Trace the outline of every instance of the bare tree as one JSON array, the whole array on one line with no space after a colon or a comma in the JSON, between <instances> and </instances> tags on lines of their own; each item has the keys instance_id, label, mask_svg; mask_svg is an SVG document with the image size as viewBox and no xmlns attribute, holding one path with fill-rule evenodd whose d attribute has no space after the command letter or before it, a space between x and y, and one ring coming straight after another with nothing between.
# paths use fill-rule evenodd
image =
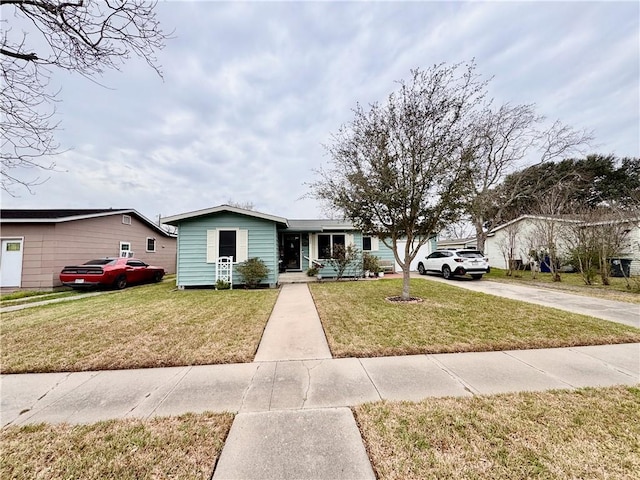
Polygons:
<instances>
[{"instance_id":1,"label":"bare tree","mask_svg":"<svg viewBox=\"0 0 640 480\"><path fill-rule=\"evenodd\" d=\"M486 109L477 116L468 138L467 149L473 160L473 167L467 197L468 204L467 209L475 230L479 249L483 250L488 232L505 220L503 213L520 198L522 192L519 187L520 179L516 176L510 189L496 190L508 174L514 172L526 158L537 158L537 163L548 162L583 150L593 138L590 132L576 130L556 120L550 127L544 128L545 118L535 113L534 105L515 105L505 104L496 110Z\"/></svg>"},{"instance_id":2,"label":"bare tree","mask_svg":"<svg viewBox=\"0 0 640 480\"><path fill-rule=\"evenodd\" d=\"M2 75L2 84L0 93L2 169L1 189L12 195L16 195L16 188L24 187L31 193L33 187L44 181L37 171L54 169L55 163L49 157L60 152L60 146L53 137L58 124L55 118L58 91L49 90L51 75L55 69L67 70L88 77L102 73L107 69L119 70L122 64L133 55L141 57L161 76L155 52L163 47L167 37L161 29L155 15L156 3L143 0L75 0L68 1L46 0L0 0L2 33L0 49L0 63ZM36 171L35 177L25 178L24 169Z\"/></svg>"},{"instance_id":3,"label":"bare tree","mask_svg":"<svg viewBox=\"0 0 640 480\"><path fill-rule=\"evenodd\" d=\"M552 274L554 281L561 281L560 268L566 248L566 240L571 231L571 225L579 222L575 215L575 207L568 199L571 194L571 186L560 183L542 195L537 200L537 208L539 215L534 221L534 235L537 240L538 247L536 251L538 261L546 266Z\"/></svg>"},{"instance_id":4,"label":"bare tree","mask_svg":"<svg viewBox=\"0 0 640 480\"><path fill-rule=\"evenodd\" d=\"M390 95L384 105L373 104L368 111L359 106L354 111L354 119L332 136L333 143L327 147L332 161L331 169L318 171L320 179L311 185L313 196L324 201L332 208L340 212L366 233L377 236L386 246L394 251L395 257L403 272L402 300L410 299L410 264L425 243L445 226L458 220L461 208L460 189L468 172L468 161L464 156L463 139L469 125L471 114L485 95L487 82L479 79L475 71L475 63L451 65L440 64L423 71L416 69L411 72L410 82L400 81L398 90ZM406 240L404 252L397 252L398 240Z\"/></svg>"},{"instance_id":5,"label":"bare tree","mask_svg":"<svg viewBox=\"0 0 640 480\"><path fill-rule=\"evenodd\" d=\"M519 266L517 261L522 259L517 257L518 251L518 242L521 234L520 222L514 222L504 228L504 235L498 242L498 246L503 256L507 268L506 275L511 277L514 273L514 270L517 270Z\"/></svg>"},{"instance_id":6,"label":"bare tree","mask_svg":"<svg viewBox=\"0 0 640 480\"><path fill-rule=\"evenodd\" d=\"M461 219L461 220L445 226L442 232L443 238L452 239L465 239L473 236L475 231L472 224L465 218Z\"/></svg>"},{"instance_id":7,"label":"bare tree","mask_svg":"<svg viewBox=\"0 0 640 480\"><path fill-rule=\"evenodd\" d=\"M244 202L240 202L231 200L227 200L227 205L229 206L246 210L254 211L255 207L253 203L248 201Z\"/></svg>"}]
</instances>

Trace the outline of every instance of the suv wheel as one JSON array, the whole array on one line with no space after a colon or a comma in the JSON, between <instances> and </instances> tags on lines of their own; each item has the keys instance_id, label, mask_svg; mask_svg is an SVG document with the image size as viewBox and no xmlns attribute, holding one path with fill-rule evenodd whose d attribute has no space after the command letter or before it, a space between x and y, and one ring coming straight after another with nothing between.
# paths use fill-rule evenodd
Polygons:
<instances>
[{"instance_id":1,"label":"suv wheel","mask_svg":"<svg viewBox=\"0 0 640 480\"><path fill-rule=\"evenodd\" d=\"M420 262L418 265L418 271L420 275L425 275L426 273L426 271L424 265Z\"/></svg>"},{"instance_id":2,"label":"suv wheel","mask_svg":"<svg viewBox=\"0 0 640 480\"><path fill-rule=\"evenodd\" d=\"M442 274L445 279L449 279L452 277L452 273L450 268L448 265L444 265L442 268Z\"/></svg>"}]
</instances>

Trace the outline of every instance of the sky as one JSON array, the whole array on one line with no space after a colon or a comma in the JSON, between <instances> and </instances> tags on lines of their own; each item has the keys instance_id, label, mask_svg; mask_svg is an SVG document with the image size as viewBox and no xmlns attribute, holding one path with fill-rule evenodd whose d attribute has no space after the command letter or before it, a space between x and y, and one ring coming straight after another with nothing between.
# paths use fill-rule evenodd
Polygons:
<instances>
[{"instance_id":1,"label":"sky","mask_svg":"<svg viewBox=\"0 0 640 480\"><path fill-rule=\"evenodd\" d=\"M164 76L160 78L142 59L132 58L118 71L110 71L93 81L65 72L54 72L52 85L60 87L57 115L61 128L55 136L66 152L55 157L56 171L37 173L48 181L34 188L34 194L19 189L15 198L2 192L2 208L133 208L151 220L229 203L249 204L261 212L288 218L317 218L331 215L318 201L308 197L309 183L319 179L315 171L330 162L325 147L341 126L353 119L353 107L383 101L414 68L424 69L442 62L450 64L475 59L478 73L490 80L488 91L496 104L536 104L537 113L580 129L592 130L596 139L590 152L640 158L640 3L632 2L212 2L161 1L156 10L164 32L174 32L157 58Z\"/></svg>"}]
</instances>

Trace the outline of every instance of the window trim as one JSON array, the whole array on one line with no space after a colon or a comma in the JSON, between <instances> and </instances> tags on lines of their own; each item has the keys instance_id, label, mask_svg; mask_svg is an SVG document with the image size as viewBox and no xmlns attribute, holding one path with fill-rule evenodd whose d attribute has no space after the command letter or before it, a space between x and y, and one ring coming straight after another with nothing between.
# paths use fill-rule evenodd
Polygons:
<instances>
[{"instance_id":1,"label":"window trim","mask_svg":"<svg viewBox=\"0 0 640 480\"><path fill-rule=\"evenodd\" d=\"M155 237L147 237L146 240L146 252L152 253L156 252L156 249L157 241ZM153 249L149 249L149 241L153 241Z\"/></svg>"},{"instance_id":2,"label":"window trim","mask_svg":"<svg viewBox=\"0 0 640 480\"><path fill-rule=\"evenodd\" d=\"M120 245L119 250L119 257L122 258L130 258L134 255L131 249L131 242L127 241L120 241L119 244ZM125 245L129 248L123 250L123 245L124 247ZM128 252L127 253L123 255L124 252Z\"/></svg>"}]
</instances>

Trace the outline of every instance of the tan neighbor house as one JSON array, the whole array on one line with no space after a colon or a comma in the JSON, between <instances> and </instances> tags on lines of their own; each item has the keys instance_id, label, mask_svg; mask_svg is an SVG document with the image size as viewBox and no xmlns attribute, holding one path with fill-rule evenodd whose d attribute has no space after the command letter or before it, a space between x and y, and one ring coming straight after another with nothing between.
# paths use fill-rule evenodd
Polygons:
<instances>
[{"instance_id":1,"label":"tan neighbor house","mask_svg":"<svg viewBox=\"0 0 640 480\"><path fill-rule=\"evenodd\" d=\"M132 209L52 209L48 210L0 209L0 286L4 291L19 289L47 290L61 285L58 276L64 266L83 263L96 258L105 257L134 256L146 263L163 267L167 273L175 273L176 257L176 237Z\"/></svg>"}]
</instances>

